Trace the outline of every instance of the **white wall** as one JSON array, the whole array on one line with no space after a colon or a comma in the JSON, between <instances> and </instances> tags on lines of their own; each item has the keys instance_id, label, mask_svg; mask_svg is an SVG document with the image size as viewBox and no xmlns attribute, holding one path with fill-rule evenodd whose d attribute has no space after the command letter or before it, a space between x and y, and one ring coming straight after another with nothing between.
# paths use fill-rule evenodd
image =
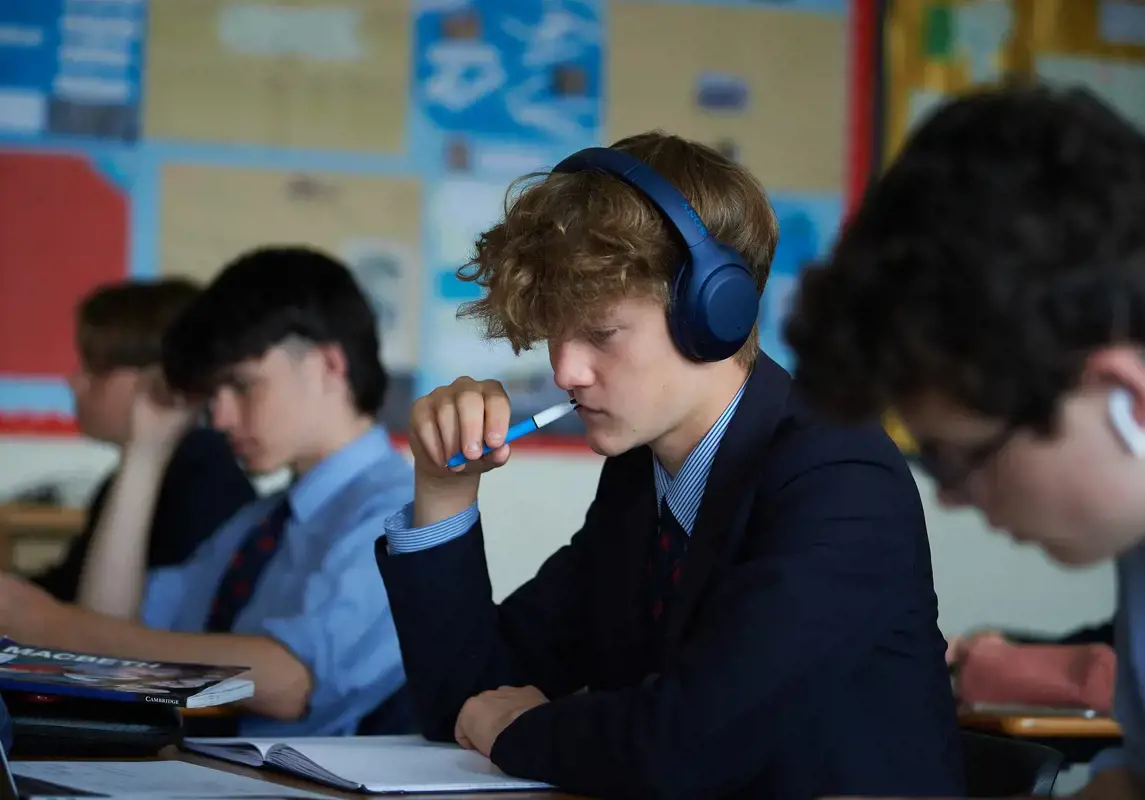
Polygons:
<instances>
[{"instance_id":1,"label":"white wall","mask_svg":"<svg viewBox=\"0 0 1145 800\"><path fill-rule=\"evenodd\" d=\"M1032 548L1015 546L1003 537L986 531L974 511L951 512L938 506L928 479L919 476L920 489L926 505L942 627L947 636L986 623L1058 632L1082 624L1105 620L1112 608L1115 582L1109 564L1081 571L1067 571L1053 565ZM595 487L602 459L592 454L549 454L518 452L508 466L486 477L481 497L491 576L499 598L533 574L543 558L567 540L580 524ZM26 485L64 478L79 503L97 479L115 462L113 450L80 441L0 437L0 497Z\"/></svg>"}]
</instances>

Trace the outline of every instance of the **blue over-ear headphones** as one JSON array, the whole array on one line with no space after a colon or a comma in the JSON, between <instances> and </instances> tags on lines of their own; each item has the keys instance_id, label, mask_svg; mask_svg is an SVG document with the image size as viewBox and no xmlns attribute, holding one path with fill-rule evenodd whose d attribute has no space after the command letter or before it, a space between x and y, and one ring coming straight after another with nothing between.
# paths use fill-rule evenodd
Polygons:
<instances>
[{"instance_id":1,"label":"blue over-ear headphones","mask_svg":"<svg viewBox=\"0 0 1145 800\"><path fill-rule=\"evenodd\" d=\"M677 269L671 291L668 313L669 328L676 345L684 355L695 360L713 362L729 358L741 348L749 336L758 316L760 294L754 277L742 256L732 248L714 239L692 206L672 184L645 163L621 151L594 146L572 154L554 167L552 172L569 173L597 170L613 175L639 191L660 210L669 229L674 230L686 249L685 257Z\"/></svg>"}]
</instances>

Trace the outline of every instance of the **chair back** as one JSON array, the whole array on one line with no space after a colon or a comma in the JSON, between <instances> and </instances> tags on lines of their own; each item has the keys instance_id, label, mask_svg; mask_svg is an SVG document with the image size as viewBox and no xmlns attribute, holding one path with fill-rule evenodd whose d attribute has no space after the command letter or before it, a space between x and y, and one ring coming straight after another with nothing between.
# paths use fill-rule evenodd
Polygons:
<instances>
[{"instance_id":1,"label":"chair back","mask_svg":"<svg viewBox=\"0 0 1145 800\"><path fill-rule=\"evenodd\" d=\"M969 731L962 731L967 793L970 798L991 798L1021 796L1047 797L1051 794L1064 759L1059 751L1039 743Z\"/></svg>"}]
</instances>

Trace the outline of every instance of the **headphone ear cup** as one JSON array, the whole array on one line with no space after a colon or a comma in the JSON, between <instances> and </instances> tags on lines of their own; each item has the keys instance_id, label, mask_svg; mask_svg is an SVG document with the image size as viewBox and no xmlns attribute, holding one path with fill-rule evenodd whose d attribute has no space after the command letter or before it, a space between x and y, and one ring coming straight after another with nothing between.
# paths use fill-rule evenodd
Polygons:
<instances>
[{"instance_id":1,"label":"headphone ear cup","mask_svg":"<svg viewBox=\"0 0 1145 800\"><path fill-rule=\"evenodd\" d=\"M1108 414L1112 427L1128 451L1136 458L1145 458L1145 431L1135 418L1133 414L1133 397L1130 391L1124 387L1114 387L1110 393L1108 403Z\"/></svg>"},{"instance_id":2,"label":"headphone ear cup","mask_svg":"<svg viewBox=\"0 0 1145 800\"><path fill-rule=\"evenodd\" d=\"M678 350L687 358L697 361L703 360L695 333L695 315L694 299L691 292L692 268L691 261L685 261L676 271L668 307L668 327L673 340Z\"/></svg>"},{"instance_id":3,"label":"headphone ear cup","mask_svg":"<svg viewBox=\"0 0 1145 800\"><path fill-rule=\"evenodd\" d=\"M696 258L685 263L677 270L669 314L669 327L677 346L686 357L703 362L718 362L731 357L741 349L758 320L760 294L753 275L737 252L725 245L713 243L710 252L695 254Z\"/></svg>"}]
</instances>

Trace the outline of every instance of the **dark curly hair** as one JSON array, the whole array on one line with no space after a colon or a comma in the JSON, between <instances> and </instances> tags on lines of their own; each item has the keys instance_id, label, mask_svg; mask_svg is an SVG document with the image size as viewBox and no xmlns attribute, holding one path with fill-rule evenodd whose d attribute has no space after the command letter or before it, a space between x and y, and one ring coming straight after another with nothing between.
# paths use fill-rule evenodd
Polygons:
<instances>
[{"instance_id":1,"label":"dark curly hair","mask_svg":"<svg viewBox=\"0 0 1145 800\"><path fill-rule=\"evenodd\" d=\"M842 421L869 419L933 390L976 413L1050 432L1060 397L1077 384L1088 354L1116 340L1145 341L1145 135L1085 90L1022 86L972 93L946 104L918 128L884 176L873 184L825 263L807 271L784 330L797 360L796 377L812 403Z\"/></svg>"}]
</instances>

